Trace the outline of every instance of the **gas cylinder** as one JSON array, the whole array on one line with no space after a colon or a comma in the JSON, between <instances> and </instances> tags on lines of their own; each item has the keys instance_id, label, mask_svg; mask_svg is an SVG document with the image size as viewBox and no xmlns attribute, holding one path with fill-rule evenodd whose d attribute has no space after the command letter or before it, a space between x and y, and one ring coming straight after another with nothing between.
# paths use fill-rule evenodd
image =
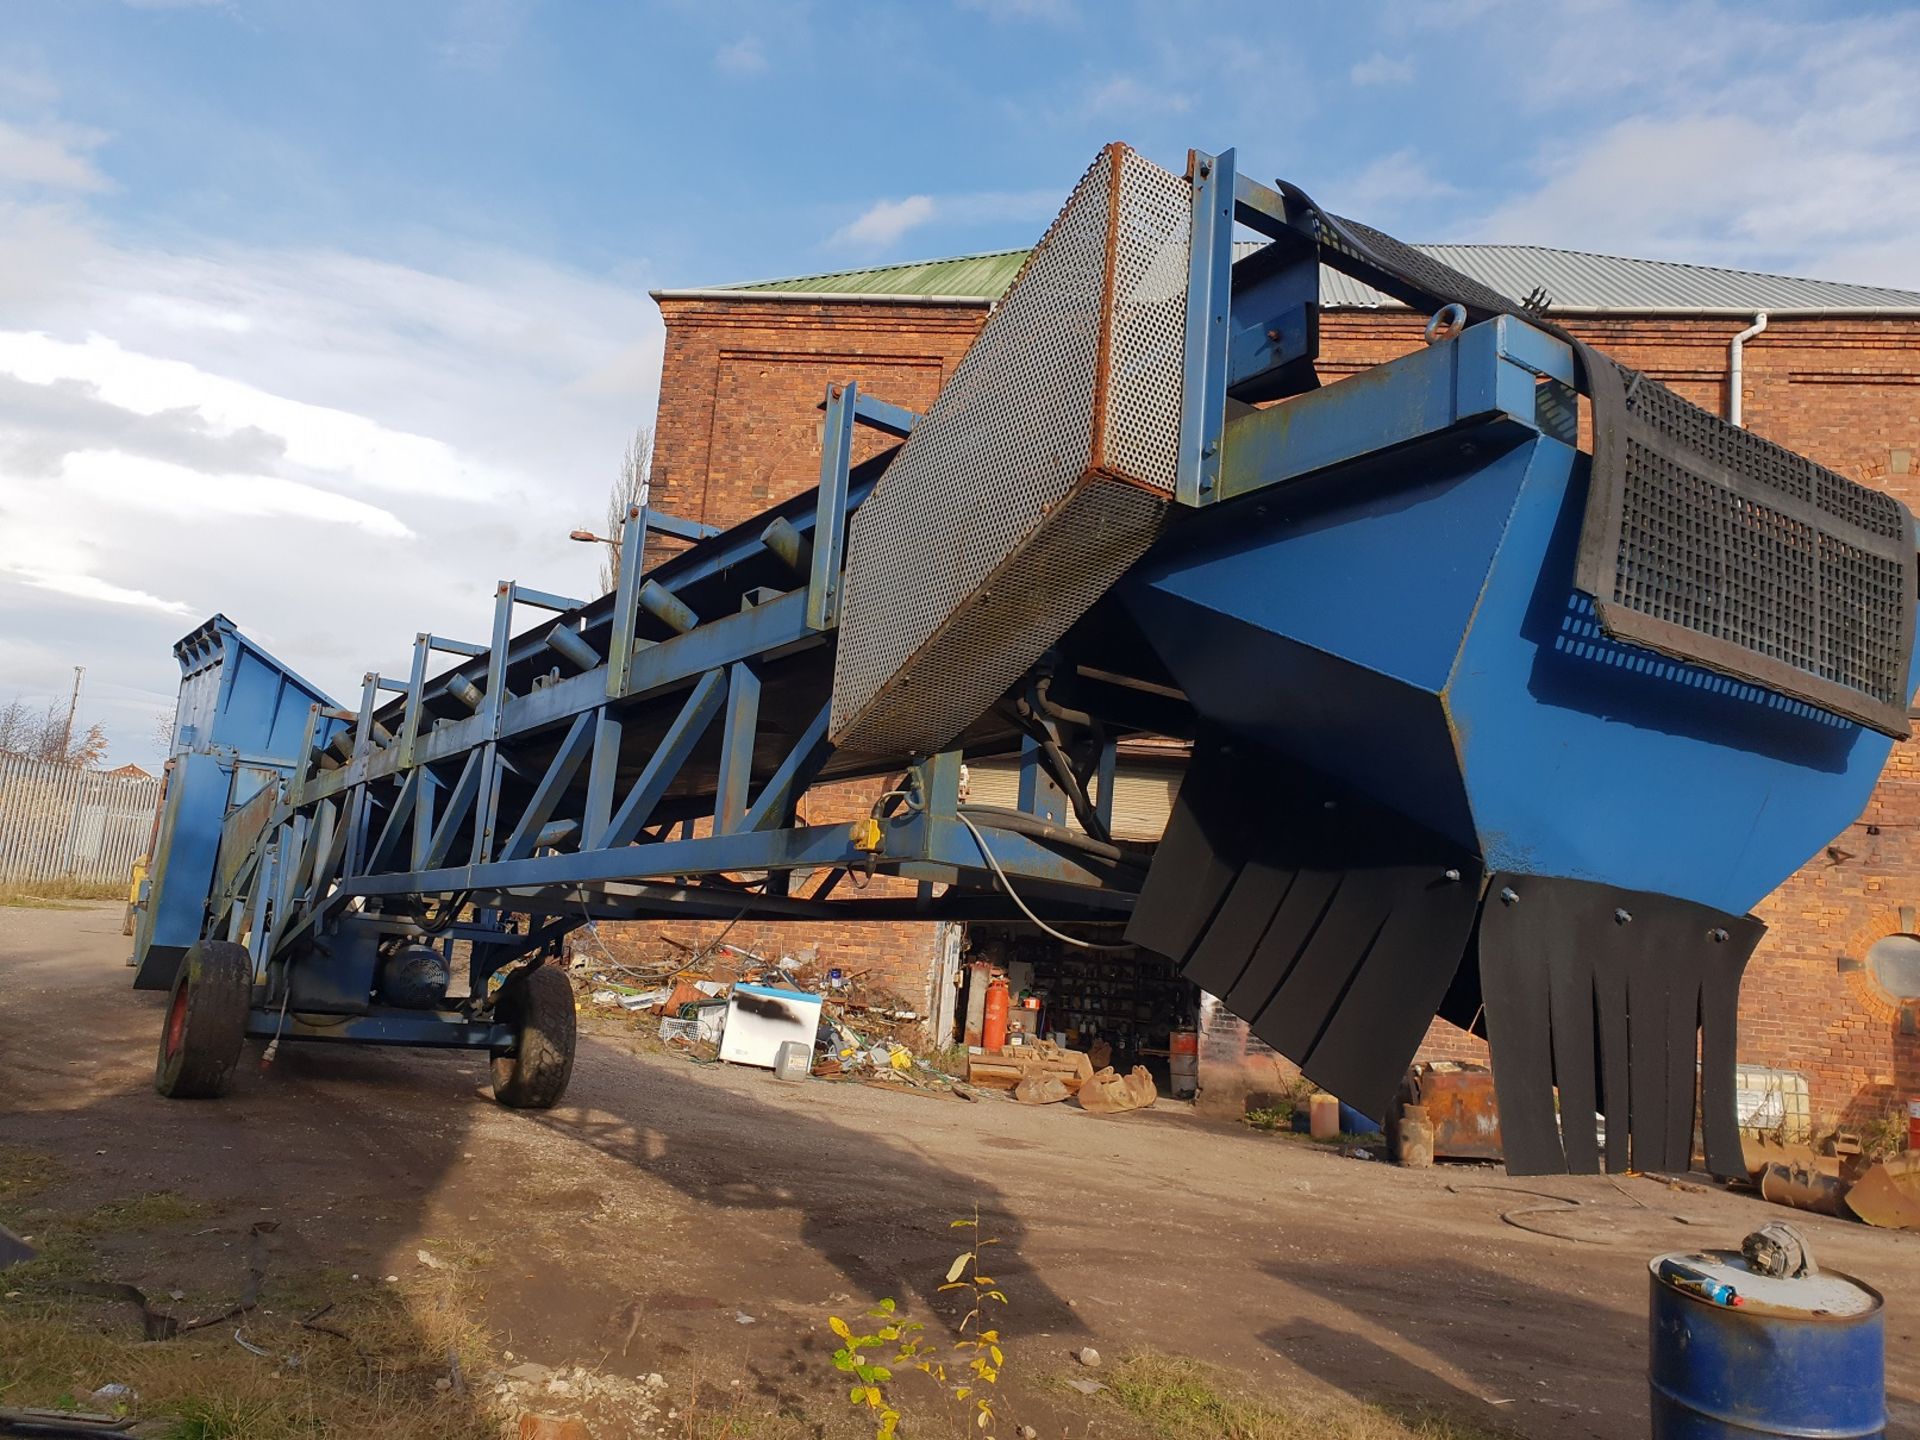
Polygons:
<instances>
[{"instance_id":1,"label":"gas cylinder","mask_svg":"<svg viewBox=\"0 0 1920 1440\"><path fill-rule=\"evenodd\" d=\"M990 981L986 993L982 1038L983 1048L990 1053L1000 1053L1004 1049L1007 1035L1010 1005L1010 994L1006 977L996 974Z\"/></svg>"}]
</instances>

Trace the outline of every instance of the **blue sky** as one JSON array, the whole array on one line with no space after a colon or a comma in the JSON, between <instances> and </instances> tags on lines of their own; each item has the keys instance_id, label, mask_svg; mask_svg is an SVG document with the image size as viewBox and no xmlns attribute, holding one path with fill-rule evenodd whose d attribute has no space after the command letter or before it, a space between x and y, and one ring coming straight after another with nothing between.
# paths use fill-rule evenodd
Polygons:
<instances>
[{"instance_id":1,"label":"blue sky","mask_svg":"<svg viewBox=\"0 0 1920 1440\"><path fill-rule=\"evenodd\" d=\"M171 702L170 640L220 608L321 683L346 694L366 667L397 668L417 628L478 634L496 577L584 592L595 558L564 533L595 518L628 434L653 416L661 327L645 291L1019 245L1035 238L1099 145L1117 137L1174 166L1188 145L1235 146L1252 174L1285 174L1334 206L1412 239L1532 242L1920 288L1920 126L1909 74L1920 18L1910 6L1442 0L1421 4L1103 4L1090 0L928 0L918 4L658 3L541 0L9 0L0 34L0 699L62 695L74 662L89 665L86 716L108 724L117 758L152 759L151 716Z\"/></svg>"}]
</instances>

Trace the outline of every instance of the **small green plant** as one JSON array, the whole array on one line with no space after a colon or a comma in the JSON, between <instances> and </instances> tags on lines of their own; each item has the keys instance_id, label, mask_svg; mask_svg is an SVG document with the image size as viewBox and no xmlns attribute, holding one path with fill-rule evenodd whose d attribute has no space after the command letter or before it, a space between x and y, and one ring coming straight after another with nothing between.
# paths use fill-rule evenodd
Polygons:
<instances>
[{"instance_id":1,"label":"small green plant","mask_svg":"<svg viewBox=\"0 0 1920 1440\"><path fill-rule=\"evenodd\" d=\"M1243 1119L1246 1124L1255 1129L1269 1132L1291 1130L1293 1111L1290 1106L1285 1108L1276 1107L1251 1109L1245 1112Z\"/></svg>"},{"instance_id":2,"label":"small green plant","mask_svg":"<svg viewBox=\"0 0 1920 1440\"><path fill-rule=\"evenodd\" d=\"M1859 1127L1862 1152L1866 1158L1872 1161L1889 1160L1899 1155L1907 1146L1907 1118L1905 1114L1890 1112Z\"/></svg>"},{"instance_id":3,"label":"small green plant","mask_svg":"<svg viewBox=\"0 0 1920 1440\"><path fill-rule=\"evenodd\" d=\"M882 1299L866 1316L882 1322L869 1334L857 1334L840 1316L829 1316L829 1327L842 1343L832 1357L837 1370L852 1377L848 1403L870 1410L876 1422L876 1440L893 1440L904 1418L889 1390L895 1367L910 1367L928 1376L952 1402L967 1406L976 1428L990 1440L995 1417L993 1398L1005 1360L998 1329L986 1324L988 1304L1004 1307L1009 1301L994 1279L981 1271L981 1251L999 1241L981 1236L977 1206L973 1218L952 1221L951 1228L972 1230L972 1244L952 1260L939 1291L967 1291L968 1308L955 1328L957 1337L946 1347L924 1340L925 1325L901 1317L894 1299ZM890 1363L880 1363L879 1351L891 1348Z\"/></svg>"}]
</instances>

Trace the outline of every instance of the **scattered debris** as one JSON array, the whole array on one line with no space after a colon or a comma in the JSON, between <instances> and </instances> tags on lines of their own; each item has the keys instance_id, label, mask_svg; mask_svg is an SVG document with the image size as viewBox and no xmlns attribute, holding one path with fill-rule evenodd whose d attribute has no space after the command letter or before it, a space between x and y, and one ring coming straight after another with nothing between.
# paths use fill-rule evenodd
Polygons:
<instances>
[{"instance_id":1,"label":"scattered debris","mask_svg":"<svg viewBox=\"0 0 1920 1440\"><path fill-rule=\"evenodd\" d=\"M521 1411L519 1435L551 1440L576 1440L589 1434L581 1417L565 1412L575 1406L602 1405L641 1426L660 1419L666 1382L657 1372L637 1381L580 1366L556 1367L523 1362L507 1372L486 1374L479 1382L501 1402L519 1401L539 1407ZM530 1423L551 1427L528 1429ZM571 1425L578 1429L557 1428Z\"/></svg>"},{"instance_id":2,"label":"scattered debris","mask_svg":"<svg viewBox=\"0 0 1920 1440\"><path fill-rule=\"evenodd\" d=\"M139 1396L134 1387L121 1382L110 1382L95 1389L88 1397L89 1402L109 1411L117 1407L130 1407L138 1403Z\"/></svg>"},{"instance_id":3,"label":"scattered debris","mask_svg":"<svg viewBox=\"0 0 1920 1440\"><path fill-rule=\"evenodd\" d=\"M1078 1089L1078 1100L1083 1109L1096 1114L1113 1114L1152 1106L1157 1098L1157 1086L1150 1072L1143 1066L1137 1066L1124 1078L1110 1067L1097 1072Z\"/></svg>"},{"instance_id":4,"label":"scattered debris","mask_svg":"<svg viewBox=\"0 0 1920 1440\"><path fill-rule=\"evenodd\" d=\"M439 1259L423 1248L416 1251L416 1258L419 1264L429 1269L438 1271L449 1268L445 1262Z\"/></svg>"},{"instance_id":5,"label":"scattered debris","mask_svg":"<svg viewBox=\"0 0 1920 1440\"><path fill-rule=\"evenodd\" d=\"M1842 1202L1848 1188L1838 1174L1828 1173L1810 1165L1788 1164L1776 1161L1768 1163L1757 1179L1761 1197L1773 1203L1828 1216L1841 1216Z\"/></svg>"},{"instance_id":6,"label":"scattered debris","mask_svg":"<svg viewBox=\"0 0 1920 1440\"><path fill-rule=\"evenodd\" d=\"M1845 1194L1845 1205L1852 1214L1868 1224L1883 1228L1920 1232L1920 1152L1909 1151L1905 1155L1877 1162L1867 1167Z\"/></svg>"},{"instance_id":7,"label":"scattered debris","mask_svg":"<svg viewBox=\"0 0 1920 1440\"><path fill-rule=\"evenodd\" d=\"M736 1323L743 1325L750 1325L756 1323L756 1318L744 1312L736 1312L735 1319Z\"/></svg>"},{"instance_id":8,"label":"scattered debris","mask_svg":"<svg viewBox=\"0 0 1920 1440\"><path fill-rule=\"evenodd\" d=\"M1027 1078L1058 1077L1070 1093L1076 1093L1095 1075L1096 1070L1086 1052L1071 1050L1048 1041L1006 1047L997 1053L969 1054L967 1081L975 1086L1003 1090L1014 1090Z\"/></svg>"},{"instance_id":9,"label":"scattered debris","mask_svg":"<svg viewBox=\"0 0 1920 1440\"><path fill-rule=\"evenodd\" d=\"M591 1440L591 1433L583 1421L576 1417L557 1416L523 1413L519 1419L518 1440Z\"/></svg>"},{"instance_id":10,"label":"scattered debris","mask_svg":"<svg viewBox=\"0 0 1920 1440\"><path fill-rule=\"evenodd\" d=\"M1065 1384L1084 1395L1091 1396L1099 1393L1106 1388L1102 1383L1088 1379L1070 1377L1065 1379Z\"/></svg>"},{"instance_id":11,"label":"scattered debris","mask_svg":"<svg viewBox=\"0 0 1920 1440\"><path fill-rule=\"evenodd\" d=\"M1034 1075L1023 1078L1015 1087L1013 1093L1015 1099L1023 1104L1034 1105L1044 1105L1060 1102L1069 1098L1070 1092L1065 1082L1058 1075Z\"/></svg>"},{"instance_id":12,"label":"scattered debris","mask_svg":"<svg viewBox=\"0 0 1920 1440\"><path fill-rule=\"evenodd\" d=\"M1097 1349L1089 1346L1083 1348L1076 1352L1075 1357L1082 1365L1088 1368L1097 1368L1102 1364L1102 1359Z\"/></svg>"}]
</instances>

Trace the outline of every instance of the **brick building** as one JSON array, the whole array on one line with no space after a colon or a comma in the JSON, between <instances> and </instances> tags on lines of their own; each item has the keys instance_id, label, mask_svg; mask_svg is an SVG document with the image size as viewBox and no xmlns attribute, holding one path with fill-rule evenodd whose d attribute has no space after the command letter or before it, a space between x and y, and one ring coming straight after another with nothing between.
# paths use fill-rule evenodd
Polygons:
<instances>
[{"instance_id":1,"label":"brick building","mask_svg":"<svg viewBox=\"0 0 1920 1440\"><path fill-rule=\"evenodd\" d=\"M1766 436L1920 506L1920 294L1522 246L1439 246L1431 254L1511 295L1545 289L1557 321L1620 359ZM927 407L1025 258L1021 250L712 289L655 292L667 332L653 475L653 503L669 512L726 527L816 483L822 397L828 382L852 379L877 396L918 410ZM1864 816L1759 907L1771 930L1749 969L1742 1000L1741 1062L1803 1080L1816 1121L1865 1121L1920 1093L1920 909L1920 777L1913 743L1900 745ZM949 925L786 926L755 923L740 925L728 938L754 951L821 956L884 985L943 1038L951 1031L955 974L968 938ZM1349 278L1324 272L1321 373L1328 382L1408 352L1420 343L1423 320ZM1232 1107L1287 1068L1223 1014L1210 1017L1202 1061L1203 1097ZM1146 756L1130 773L1145 835L1177 782ZM863 814L874 788L840 787L807 797L815 821ZM1429 1053L1473 1057L1479 1042L1437 1021ZM647 956L667 953L669 926L639 926L618 941ZM695 943L713 927L672 927L681 943ZM862 431L863 455L882 442Z\"/></svg>"}]
</instances>

